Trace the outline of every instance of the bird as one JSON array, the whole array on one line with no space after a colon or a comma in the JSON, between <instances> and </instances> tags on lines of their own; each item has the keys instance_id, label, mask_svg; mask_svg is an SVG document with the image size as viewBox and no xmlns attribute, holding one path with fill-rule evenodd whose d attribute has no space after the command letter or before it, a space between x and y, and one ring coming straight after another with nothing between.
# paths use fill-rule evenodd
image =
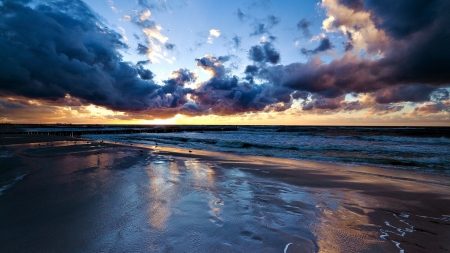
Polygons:
<instances>
[{"instance_id":1,"label":"bird","mask_svg":"<svg viewBox=\"0 0 450 253\"><path fill-rule=\"evenodd\" d=\"M193 153L191 152L193 151L189 150L190 153Z\"/></svg>"}]
</instances>

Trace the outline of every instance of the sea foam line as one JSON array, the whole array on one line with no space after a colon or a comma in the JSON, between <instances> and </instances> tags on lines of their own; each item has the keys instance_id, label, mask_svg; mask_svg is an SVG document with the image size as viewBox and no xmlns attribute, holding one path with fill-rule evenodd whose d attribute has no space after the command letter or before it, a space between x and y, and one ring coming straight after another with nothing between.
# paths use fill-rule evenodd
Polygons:
<instances>
[{"instance_id":1,"label":"sea foam line","mask_svg":"<svg viewBox=\"0 0 450 253\"><path fill-rule=\"evenodd\" d=\"M285 246L284 251L284 253L287 253L288 247L292 244L294 243L289 243Z\"/></svg>"},{"instance_id":2,"label":"sea foam line","mask_svg":"<svg viewBox=\"0 0 450 253\"><path fill-rule=\"evenodd\" d=\"M0 195L2 195L4 191L10 188L16 183L21 180L26 176L28 175L28 173L24 173L24 174L19 175L12 180L11 181L11 182L1 187L0 188Z\"/></svg>"},{"instance_id":3,"label":"sea foam line","mask_svg":"<svg viewBox=\"0 0 450 253\"><path fill-rule=\"evenodd\" d=\"M398 216L397 214L393 214L398 220L400 222L406 225L408 227L400 228L402 227L397 227L393 225L387 221L384 222L387 227L390 227L395 229L397 231L393 231L381 229L380 230L381 233L380 238L385 240L389 240L394 243L399 250L400 250L399 253L404 253L404 249L400 247L400 243L391 239L389 239L385 238L389 236L389 234L394 234L403 237L405 237L406 233L410 233L414 232L414 226L406 222L404 219L409 218L410 214L407 214L403 213Z\"/></svg>"}]
</instances>

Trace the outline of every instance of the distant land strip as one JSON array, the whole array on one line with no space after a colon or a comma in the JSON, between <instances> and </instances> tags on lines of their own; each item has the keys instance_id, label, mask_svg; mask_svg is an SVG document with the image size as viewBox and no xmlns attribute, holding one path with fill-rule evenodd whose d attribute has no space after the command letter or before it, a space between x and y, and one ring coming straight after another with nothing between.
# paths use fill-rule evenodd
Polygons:
<instances>
[{"instance_id":1,"label":"distant land strip","mask_svg":"<svg viewBox=\"0 0 450 253\"><path fill-rule=\"evenodd\" d=\"M12 135L10 134L33 135L45 135L68 136L77 136L89 134L124 134L147 133L160 133L183 132L191 132L214 131L235 131L238 129L237 126L156 126L152 127L138 126L121 126L122 129L105 129L104 126L100 126L88 125L90 126L85 126L83 130L64 130L64 127L60 130L45 131L29 130L22 130L18 128L10 129L7 131L0 131L0 134L5 134ZM50 127L54 129L57 125L43 127L39 125L39 128L45 128Z\"/></svg>"}]
</instances>

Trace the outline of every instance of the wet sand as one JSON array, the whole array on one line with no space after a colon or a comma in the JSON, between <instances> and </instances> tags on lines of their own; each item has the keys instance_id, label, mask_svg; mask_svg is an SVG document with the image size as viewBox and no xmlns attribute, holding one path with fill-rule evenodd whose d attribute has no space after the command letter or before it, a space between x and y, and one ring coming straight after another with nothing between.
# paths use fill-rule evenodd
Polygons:
<instances>
[{"instance_id":1,"label":"wet sand","mask_svg":"<svg viewBox=\"0 0 450 253\"><path fill-rule=\"evenodd\" d=\"M447 177L367 167L358 167L261 157L241 156L195 150L188 150L84 141L54 141L52 146L47 142L26 144L27 141L9 142L1 154L0 163L3 173L7 170L18 174L15 180L0 193L0 247L2 252L93 252L105 251L120 252L402 252L450 252L450 181Z\"/></svg>"}]
</instances>

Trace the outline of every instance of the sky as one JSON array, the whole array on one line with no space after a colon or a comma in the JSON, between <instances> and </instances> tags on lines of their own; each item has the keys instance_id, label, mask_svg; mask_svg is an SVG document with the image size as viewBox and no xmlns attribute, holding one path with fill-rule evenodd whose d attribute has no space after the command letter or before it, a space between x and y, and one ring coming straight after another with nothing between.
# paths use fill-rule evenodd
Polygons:
<instances>
[{"instance_id":1,"label":"sky","mask_svg":"<svg viewBox=\"0 0 450 253\"><path fill-rule=\"evenodd\" d=\"M0 121L14 123L169 124L350 125L433 125L450 126L450 2L446 0L297 0L227 0L187 0L0 0Z\"/></svg>"}]
</instances>

